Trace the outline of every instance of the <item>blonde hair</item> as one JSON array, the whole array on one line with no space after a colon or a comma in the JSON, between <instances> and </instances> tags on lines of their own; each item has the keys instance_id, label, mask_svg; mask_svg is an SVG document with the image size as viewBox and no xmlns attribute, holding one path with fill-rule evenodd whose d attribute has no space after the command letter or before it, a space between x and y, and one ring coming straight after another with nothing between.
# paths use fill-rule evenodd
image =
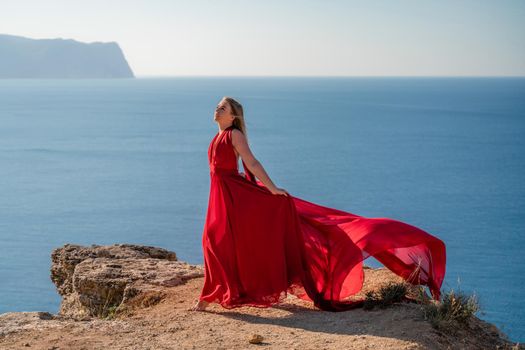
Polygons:
<instances>
[{"instance_id":1,"label":"blonde hair","mask_svg":"<svg viewBox=\"0 0 525 350\"><path fill-rule=\"evenodd\" d=\"M232 123L234 127L241 131L244 135L247 140L247 131L244 117L243 108L241 104L233 98L228 96L224 96L223 99L224 100L229 104L232 111L232 113L235 117L235 118Z\"/></svg>"},{"instance_id":2,"label":"blonde hair","mask_svg":"<svg viewBox=\"0 0 525 350\"><path fill-rule=\"evenodd\" d=\"M233 98L228 96L224 96L223 99L231 106L232 113L235 117L232 123L232 125L243 133L245 137L247 142L248 142L247 132L244 117L243 108L241 104ZM245 173L245 177L250 181L257 183L256 177L249 169L245 163L242 159L243 168Z\"/></svg>"}]
</instances>

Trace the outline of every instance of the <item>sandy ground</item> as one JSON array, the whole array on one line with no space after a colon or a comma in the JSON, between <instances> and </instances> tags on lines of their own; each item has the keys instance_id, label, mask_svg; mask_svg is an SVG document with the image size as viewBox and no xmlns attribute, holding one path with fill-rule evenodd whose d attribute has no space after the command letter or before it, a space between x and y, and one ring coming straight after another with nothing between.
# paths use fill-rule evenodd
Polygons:
<instances>
[{"instance_id":1,"label":"sandy ground","mask_svg":"<svg viewBox=\"0 0 525 350\"><path fill-rule=\"evenodd\" d=\"M203 282L203 278L195 278L183 285L169 289L168 296L155 306L135 310L131 315L111 320L92 319L83 321L63 320L33 320L28 314L28 320L17 323L17 331L0 335L0 349L141 349L302 349L483 349L483 341L469 336L450 337L435 330L424 319L419 305L407 303L397 304L385 309L375 309L371 311L360 309L336 313L320 311L307 302L291 296L284 303L268 308L245 307L233 309L225 309L216 304L211 304L206 311L188 311L195 302ZM253 345L249 341L256 334L263 336L262 343ZM379 275L384 274L386 279L391 278L389 271L379 271ZM377 286L365 284L363 292ZM374 278L374 284L381 283L381 278Z\"/></svg>"}]
</instances>

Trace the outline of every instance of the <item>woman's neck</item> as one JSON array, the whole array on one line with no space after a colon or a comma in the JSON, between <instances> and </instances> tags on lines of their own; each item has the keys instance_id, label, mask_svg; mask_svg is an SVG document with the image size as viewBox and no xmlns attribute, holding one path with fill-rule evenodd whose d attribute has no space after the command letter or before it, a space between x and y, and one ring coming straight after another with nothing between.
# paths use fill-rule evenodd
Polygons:
<instances>
[{"instance_id":1,"label":"woman's neck","mask_svg":"<svg viewBox=\"0 0 525 350\"><path fill-rule=\"evenodd\" d=\"M230 127L234 125L232 124L229 125L223 128L221 128L220 124L219 126L219 133L222 133L223 132Z\"/></svg>"}]
</instances>

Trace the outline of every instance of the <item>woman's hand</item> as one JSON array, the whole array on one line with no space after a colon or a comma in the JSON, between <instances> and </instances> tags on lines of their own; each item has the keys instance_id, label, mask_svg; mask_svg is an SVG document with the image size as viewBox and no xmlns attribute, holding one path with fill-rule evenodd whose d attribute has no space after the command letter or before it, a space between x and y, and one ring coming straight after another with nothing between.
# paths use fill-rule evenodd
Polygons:
<instances>
[{"instance_id":1,"label":"woman's hand","mask_svg":"<svg viewBox=\"0 0 525 350\"><path fill-rule=\"evenodd\" d=\"M275 187L276 188L270 189L270 192L275 195L284 195L289 196L289 193L285 190L284 189Z\"/></svg>"}]
</instances>

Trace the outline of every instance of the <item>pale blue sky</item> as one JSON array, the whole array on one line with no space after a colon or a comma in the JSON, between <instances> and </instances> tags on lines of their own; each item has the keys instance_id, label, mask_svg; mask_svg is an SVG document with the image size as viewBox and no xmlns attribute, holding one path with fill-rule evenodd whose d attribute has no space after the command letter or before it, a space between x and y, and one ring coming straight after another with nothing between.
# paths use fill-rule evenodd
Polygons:
<instances>
[{"instance_id":1,"label":"pale blue sky","mask_svg":"<svg viewBox=\"0 0 525 350\"><path fill-rule=\"evenodd\" d=\"M162 0L97 0L83 1L61 0L13 0L0 3L0 33L39 38L70 38L85 42L102 41L117 41L137 76L246 76L274 75L283 76L497 76L525 76L525 0L393 1L267 0L263 1L221 0L166 1Z\"/></svg>"}]
</instances>

